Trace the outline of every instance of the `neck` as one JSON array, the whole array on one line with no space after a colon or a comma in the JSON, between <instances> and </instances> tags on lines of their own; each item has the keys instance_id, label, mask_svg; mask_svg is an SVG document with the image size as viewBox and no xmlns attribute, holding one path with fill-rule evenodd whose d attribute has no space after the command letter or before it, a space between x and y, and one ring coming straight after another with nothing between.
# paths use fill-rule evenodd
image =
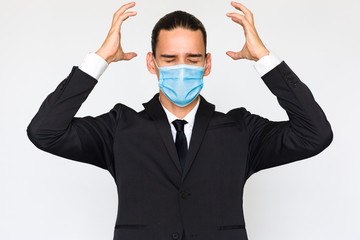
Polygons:
<instances>
[{"instance_id":1,"label":"neck","mask_svg":"<svg viewBox=\"0 0 360 240\"><path fill-rule=\"evenodd\" d=\"M161 103L164 107L178 118L180 119L184 118L196 105L199 97L198 95L191 103L184 107L180 107L175 104L168 99L162 92L163 91L159 91L159 94Z\"/></svg>"}]
</instances>

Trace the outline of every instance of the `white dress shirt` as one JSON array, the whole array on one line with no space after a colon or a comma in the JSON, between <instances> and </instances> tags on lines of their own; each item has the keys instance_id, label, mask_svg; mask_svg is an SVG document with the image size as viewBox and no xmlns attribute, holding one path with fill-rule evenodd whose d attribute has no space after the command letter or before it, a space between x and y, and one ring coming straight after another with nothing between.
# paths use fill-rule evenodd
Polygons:
<instances>
[{"instance_id":1,"label":"white dress shirt","mask_svg":"<svg viewBox=\"0 0 360 240\"><path fill-rule=\"evenodd\" d=\"M195 117L197 110L199 106L200 101L200 97L198 97L197 103L195 107L183 118L182 119L187 121L187 124L184 125L184 131L187 141L187 145L189 149L189 147L190 141L192 133L193 125L194 125ZM163 108L167 116L171 129L174 141L175 143L176 135L177 131L172 123L174 120L179 119L162 105Z\"/></svg>"},{"instance_id":2,"label":"white dress shirt","mask_svg":"<svg viewBox=\"0 0 360 240\"><path fill-rule=\"evenodd\" d=\"M79 69L91 76L97 80L98 80L103 73L107 68L109 64L101 57L93 52L89 52L85 57L83 61L79 67ZM263 57L254 63L254 67L258 73L261 77L281 63L282 60L274 53L270 52L269 54ZM190 143L192 132L193 127L195 119L195 115L199 106L200 99L199 97L196 105L183 119L187 121L187 125L185 123L184 130L187 141L188 149ZM175 143L176 135L176 130L172 123L173 120L179 119L162 105L163 108L167 116L171 129L174 141Z\"/></svg>"}]
</instances>

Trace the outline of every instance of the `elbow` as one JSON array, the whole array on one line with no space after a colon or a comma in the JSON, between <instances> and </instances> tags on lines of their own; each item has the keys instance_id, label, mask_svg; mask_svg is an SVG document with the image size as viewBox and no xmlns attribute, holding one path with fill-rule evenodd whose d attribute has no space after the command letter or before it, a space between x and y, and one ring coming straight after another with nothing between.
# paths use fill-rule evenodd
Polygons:
<instances>
[{"instance_id":1,"label":"elbow","mask_svg":"<svg viewBox=\"0 0 360 240\"><path fill-rule=\"evenodd\" d=\"M321 137L322 135L321 140L323 148L324 149L328 147L331 143L333 140L333 132L331 126L329 122L327 122L326 127L325 126L323 130L322 129Z\"/></svg>"},{"instance_id":2,"label":"elbow","mask_svg":"<svg viewBox=\"0 0 360 240\"><path fill-rule=\"evenodd\" d=\"M29 139L36 147L42 150L46 150L49 146L50 144L49 140L51 139L45 134L41 134L39 128L36 127L31 124L27 127L27 128L26 132Z\"/></svg>"},{"instance_id":3,"label":"elbow","mask_svg":"<svg viewBox=\"0 0 360 240\"><path fill-rule=\"evenodd\" d=\"M317 139L314 149L314 153L317 154L323 151L324 150L332 143L333 139L333 132L329 123L319 131L317 135Z\"/></svg>"},{"instance_id":4,"label":"elbow","mask_svg":"<svg viewBox=\"0 0 360 240\"><path fill-rule=\"evenodd\" d=\"M41 142L39 137L38 136L37 130L36 130L32 124L30 124L27 128L26 130L27 134L28 137L31 142L37 147L41 149L43 148L42 146L42 142Z\"/></svg>"},{"instance_id":5,"label":"elbow","mask_svg":"<svg viewBox=\"0 0 360 240\"><path fill-rule=\"evenodd\" d=\"M329 146L333 140L333 132L329 124L329 128L327 133L327 137L325 143L325 148Z\"/></svg>"}]
</instances>

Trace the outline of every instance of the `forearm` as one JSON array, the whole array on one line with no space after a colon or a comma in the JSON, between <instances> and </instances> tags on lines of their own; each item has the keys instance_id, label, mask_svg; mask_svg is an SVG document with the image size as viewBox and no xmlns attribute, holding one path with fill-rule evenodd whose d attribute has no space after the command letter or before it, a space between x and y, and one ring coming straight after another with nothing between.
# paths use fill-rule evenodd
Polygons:
<instances>
[{"instance_id":1,"label":"forearm","mask_svg":"<svg viewBox=\"0 0 360 240\"><path fill-rule=\"evenodd\" d=\"M74 66L71 71L68 77L62 81L52 93L48 95L42 104L39 110L29 125L27 130L30 140L39 147L50 144L51 138L45 138L44 135L50 135L55 136L59 133L66 130L76 113L91 91L97 82L97 80L78 69L78 67Z\"/></svg>"},{"instance_id":2,"label":"forearm","mask_svg":"<svg viewBox=\"0 0 360 240\"><path fill-rule=\"evenodd\" d=\"M86 99L95 85L97 80L75 67L74 66L69 76L63 81L59 85L44 101L39 110L27 128L28 137L38 148L47 152L63 157L81 162L88 163L109 170L113 175L114 171L112 167L113 155L112 151L113 141L113 134L115 130L117 122L117 115L120 110L120 105L109 112L96 117L89 117L78 118L74 117L81 105Z\"/></svg>"},{"instance_id":3,"label":"forearm","mask_svg":"<svg viewBox=\"0 0 360 240\"><path fill-rule=\"evenodd\" d=\"M287 113L289 117L289 121L272 121L252 113L243 108L235 109L227 113L237 121L244 123L249 134L248 177L252 174L263 169L269 168L285 164L310 157L319 153L323 150L331 143L333 135L330 125L324 113L315 100L312 94L308 88L296 75L288 66L285 62L281 63L262 77L265 83L273 94L277 97L278 101L281 106Z\"/></svg>"},{"instance_id":4,"label":"forearm","mask_svg":"<svg viewBox=\"0 0 360 240\"><path fill-rule=\"evenodd\" d=\"M271 91L277 98L280 105L287 113L292 130L291 134L304 145L308 144L310 148L314 148L314 151L320 151L330 144L332 137L332 132L331 127L323 111L314 98L310 90L298 77L284 61L279 66L262 77L265 83Z\"/></svg>"}]
</instances>

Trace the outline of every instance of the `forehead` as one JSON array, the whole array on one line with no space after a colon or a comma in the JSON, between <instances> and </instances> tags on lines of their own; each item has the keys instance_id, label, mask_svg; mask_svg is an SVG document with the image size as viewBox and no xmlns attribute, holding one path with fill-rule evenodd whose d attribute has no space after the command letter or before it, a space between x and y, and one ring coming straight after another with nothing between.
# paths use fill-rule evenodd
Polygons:
<instances>
[{"instance_id":1,"label":"forehead","mask_svg":"<svg viewBox=\"0 0 360 240\"><path fill-rule=\"evenodd\" d=\"M192 53L197 54L204 54L205 48L203 36L201 30L192 30L181 28L176 28L172 30L166 30L162 29L159 33L158 40L156 48L156 55L167 54L176 55Z\"/></svg>"}]
</instances>

